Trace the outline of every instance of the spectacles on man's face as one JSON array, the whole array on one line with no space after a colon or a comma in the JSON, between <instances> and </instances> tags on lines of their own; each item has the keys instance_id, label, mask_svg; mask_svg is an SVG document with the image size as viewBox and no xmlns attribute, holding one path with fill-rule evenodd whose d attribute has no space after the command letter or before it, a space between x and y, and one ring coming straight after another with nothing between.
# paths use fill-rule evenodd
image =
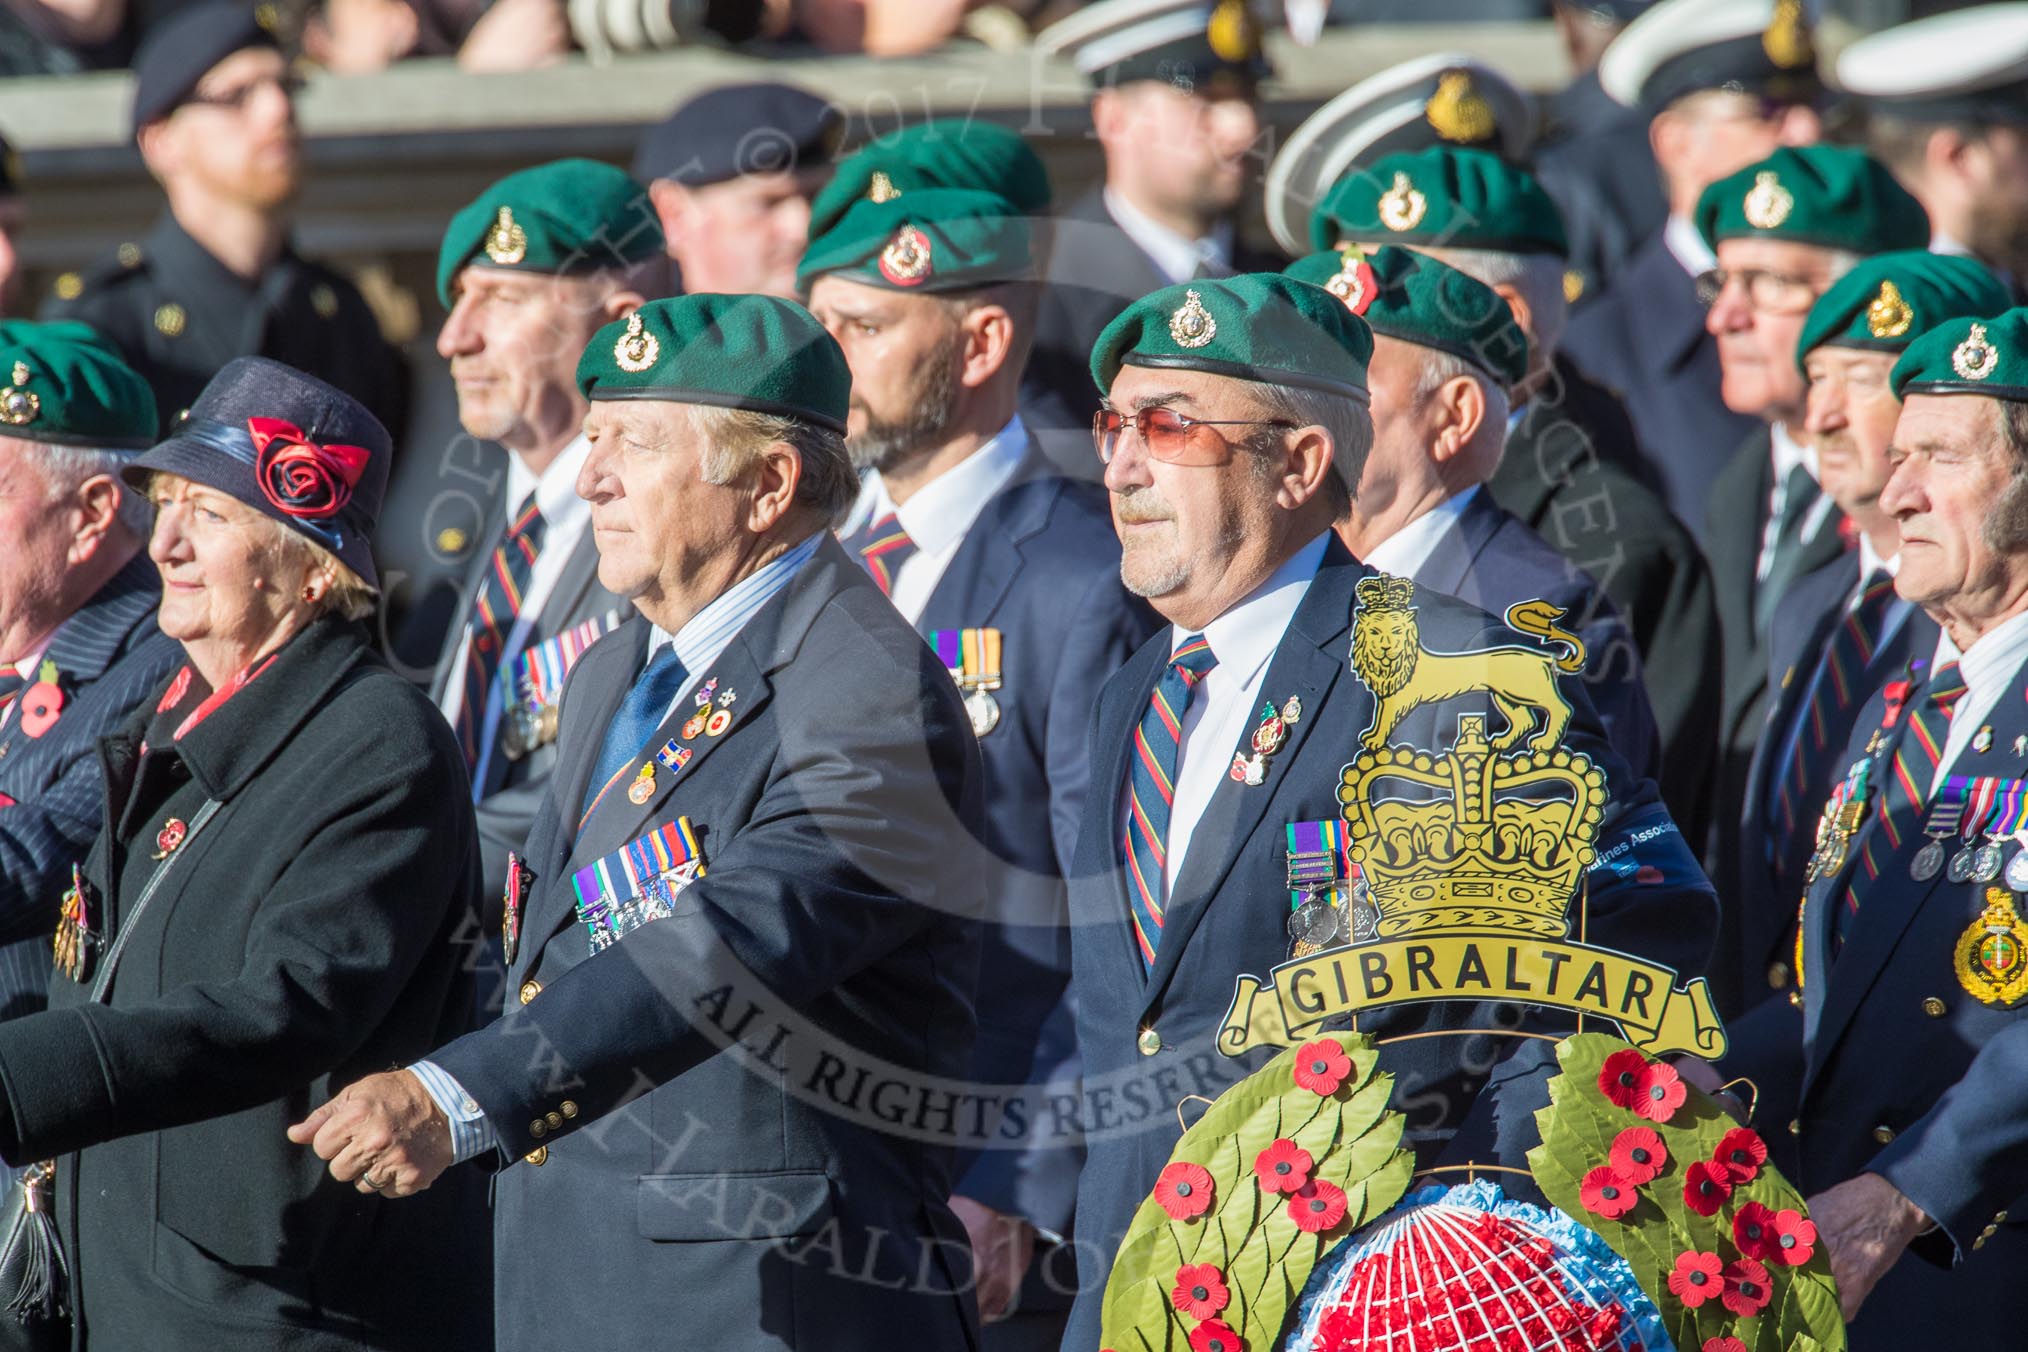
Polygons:
<instances>
[{"instance_id":1,"label":"spectacles on man's face","mask_svg":"<svg viewBox=\"0 0 2028 1352\"><path fill-rule=\"evenodd\" d=\"M1736 280L1744 287L1749 304L1756 310L1772 314L1793 314L1808 310L1821 295L1821 287L1811 279L1764 269L1748 268L1733 270L1714 268L1696 277L1695 286L1699 302L1708 309L1715 305L1730 284Z\"/></svg>"},{"instance_id":2,"label":"spectacles on man's face","mask_svg":"<svg viewBox=\"0 0 2028 1352\"><path fill-rule=\"evenodd\" d=\"M305 82L299 75L291 72L279 75L259 77L225 90L209 93L193 93L184 100L185 104L239 112L265 87L272 86L280 90L284 97L292 101L303 90Z\"/></svg>"},{"instance_id":3,"label":"spectacles on man's face","mask_svg":"<svg viewBox=\"0 0 2028 1352\"><path fill-rule=\"evenodd\" d=\"M1206 466L1222 463L1227 458L1231 443L1224 435L1203 429L1238 426L1267 426L1290 428L1296 425L1285 420L1262 419L1242 420L1214 420L1190 418L1166 406L1149 406L1128 415L1103 407L1094 415L1093 437L1101 463L1109 464L1116 452L1122 429L1131 426L1153 460L1188 466Z\"/></svg>"}]
</instances>

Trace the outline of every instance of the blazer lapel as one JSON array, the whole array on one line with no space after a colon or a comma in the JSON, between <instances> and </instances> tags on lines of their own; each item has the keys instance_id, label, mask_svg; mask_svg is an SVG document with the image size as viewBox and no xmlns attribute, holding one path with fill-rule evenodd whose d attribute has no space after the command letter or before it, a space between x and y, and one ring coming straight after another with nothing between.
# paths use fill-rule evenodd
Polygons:
<instances>
[{"instance_id":1,"label":"blazer lapel","mask_svg":"<svg viewBox=\"0 0 2028 1352\"><path fill-rule=\"evenodd\" d=\"M1017 576L1023 561L1022 543L1045 525L1058 493L1030 495L1005 521L997 513L1007 492L1047 471L1048 463L1031 437L1014 478L984 507L933 590L915 627L925 636L937 628L981 628L989 622Z\"/></svg>"}]
</instances>

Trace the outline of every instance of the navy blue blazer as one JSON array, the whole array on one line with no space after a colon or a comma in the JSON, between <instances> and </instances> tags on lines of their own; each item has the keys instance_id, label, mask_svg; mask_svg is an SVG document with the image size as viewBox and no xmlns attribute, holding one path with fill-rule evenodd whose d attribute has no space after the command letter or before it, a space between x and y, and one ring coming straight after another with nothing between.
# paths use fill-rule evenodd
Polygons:
<instances>
[{"instance_id":1,"label":"navy blue blazer","mask_svg":"<svg viewBox=\"0 0 2028 1352\"><path fill-rule=\"evenodd\" d=\"M1287 957L1286 824L1339 817L1339 780L1374 712L1374 698L1348 665L1355 584L1375 573L1333 540L1265 671L1262 700L1301 699L1303 714L1255 787L1222 780L1198 825L1170 896L1154 967L1146 972L1131 932L1119 826L1127 747L1170 653L1170 633L1159 633L1106 685L1094 716L1094 777L1071 886L1074 980L1085 1077L1084 1115L1088 1160L1080 1185L1078 1217L1079 1293L1065 1347L1097 1347L1100 1303L1111 1255L1181 1134L1177 1114L1187 1096L1213 1097L1267 1060L1268 1048L1228 1059L1215 1039L1240 974L1263 976ZM1702 966L1715 901L1650 782L1633 777L1606 743L1580 681L1558 683L1574 712L1564 744L1596 759L1613 791L1597 846L1604 852L1639 831L1654 834L1636 848L1646 869L1596 869L1590 880L1589 939L1695 974ZM1517 1042L1484 1036L1398 1043L1381 1052L1408 1125L1405 1139L1425 1166L1447 1153L1525 1168L1517 1153L1535 1143L1529 1110L1546 1102L1547 1068L1537 1059L1524 1077L1505 1076ZM1397 1006L1361 1020L1361 1030L1384 1037L1417 1031L1534 1028L1568 1031L1571 1021L1510 1006L1444 1002ZM1456 652L1527 640L1460 601L1416 588L1420 640L1433 651ZM1424 746L1449 745L1459 714L1490 707L1477 696L1421 706L1404 719L1389 741ZM1514 1093L1482 1102L1480 1091L1495 1077Z\"/></svg>"},{"instance_id":2,"label":"navy blue blazer","mask_svg":"<svg viewBox=\"0 0 2028 1352\"><path fill-rule=\"evenodd\" d=\"M101 827L102 776L95 745L165 681L182 650L159 631L154 618L160 595L159 573L143 548L56 630L43 656L55 665L64 702L55 725L37 739L25 734L18 711L0 731L0 793L10 805L0 806L0 993L0 1020L42 1009L50 965L47 937L52 933L71 864L81 861Z\"/></svg>"},{"instance_id":3,"label":"navy blue blazer","mask_svg":"<svg viewBox=\"0 0 2028 1352\"><path fill-rule=\"evenodd\" d=\"M1580 635L1587 649L1582 679L1611 745L1636 777L1659 780L1661 749L1655 718L1649 703L1638 646L1628 626L1596 580L1551 547L1542 537L1483 490L1476 492L1430 554L1416 580L1431 590L1455 597L1495 617L1503 617L1510 605L1542 598L1565 612L1562 624Z\"/></svg>"},{"instance_id":4,"label":"navy blue blazer","mask_svg":"<svg viewBox=\"0 0 2028 1352\"><path fill-rule=\"evenodd\" d=\"M1869 1297L1852 1329L1854 1348L1905 1346L1936 1334L1938 1311L1948 1310L1951 1338L1965 1346L2008 1347L2019 1341L2018 1320L1990 1296L2017 1283L2028 1259L2028 1070L2028 1023L2021 1010L1990 1007L1966 992L1954 975L1955 947L1982 916L1985 884L1914 880L1909 867L1925 836L1912 831L1897 850L1879 833L1878 816L1870 813L1841 870L1811 887L1806 901L1803 999L1800 1020L1789 1010L1789 1039L1780 1039L1781 1014L1770 1004L1736 1028L1728 1070L1797 1078L1801 1098L1789 1128L1800 1158L1798 1181L1809 1195L1868 1171L1883 1176L1939 1223L1939 1231L1918 1240ZM2028 777L2028 757L2014 752L2015 739L2028 734L2028 672L2017 671L1988 720L1993 739L1984 753L1973 742L1948 768L1953 775ZM1831 921L1868 842L1881 866L1834 962L1827 959ZM1885 719L1885 695L1877 691L1854 726L1847 756L1856 761ZM1897 739L1890 734L1872 755L1876 785L1888 772Z\"/></svg>"},{"instance_id":5,"label":"navy blue blazer","mask_svg":"<svg viewBox=\"0 0 2028 1352\"><path fill-rule=\"evenodd\" d=\"M1562 346L1584 372L1622 396L1643 450L1663 480L1664 496L1674 514L1702 538L1712 481L1734 449L1759 423L1729 410L1721 400L1717 345L1704 329L1706 312L1696 296L1693 281L1664 243L1665 231L1658 230L1634 251L1604 294L1572 315Z\"/></svg>"},{"instance_id":6,"label":"navy blue blazer","mask_svg":"<svg viewBox=\"0 0 2028 1352\"><path fill-rule=\"evenodd\" d=\"M706 673L734 718L722 736L696 735L681 771L660 770L643 802L615 789L578 830L576 820L606 728L644 664L650 625L638 617L591 647L571 673L562 699L558 767L528 847L534 880L510 977L523 1003L433 1056L482 1107L512 1164L496 1180L496 1329L500 1349L555 1349L596 1329L602 1346L662 1346L680 1329L710 1329L715 1345L740 1349L889 1349L901 1330L912 1347L966 1349L977 1339L964 1232L949 1209L955 1140L972 1113L940 1108L971 1073L980 879L968 842L980 834L978 746L953 683L917 636L840 546L827 538L791 583L756 613ZM574 910L572 872L683 816L694 825L706 874L677 895L673 912L594 956ZM647 744L661 748L690 717L686 699Z\"/></svg>"},{"instance_id":7,"label":"navy blue blazer","mask_svg":"<svg viewBox=\"0 0 2028 1352\"><path fill-rule=\"evenodd\" d=\"M994 694L1003 716L979 744L983 770L989 918L982 931L975 1076L981 1084L1050 1085L1074 1095L1078 1073L1072 1012L1067 997L1070 963L1066 889L1089 772L1089 718L1099 688L1162 623L1146 603L1124 589L1106 493L1090 484L1057 476L1032 446L1012 482L983 508L936 585L916 625L919 632L995 626L1002 634L1002 688ZM1082 1152L1038 1123L1008 1120L990 1148L964 1152L956 1192L1062 1235L1070 1229Z\"/></svg>"}]
</instances>

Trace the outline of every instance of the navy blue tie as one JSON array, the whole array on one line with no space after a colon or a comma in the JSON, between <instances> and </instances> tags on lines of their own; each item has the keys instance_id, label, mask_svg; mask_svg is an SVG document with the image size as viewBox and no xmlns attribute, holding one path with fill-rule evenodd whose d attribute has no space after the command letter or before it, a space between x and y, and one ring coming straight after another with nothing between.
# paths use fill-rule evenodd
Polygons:
<instances>
[{"instance_id":1,"label":"navy blue tie","mask_svg":"<svg viewBox=\"0 0 2028 1352\"><path fill-rule=\"evenodd\" d=\"M608 726L592 776L588 784L580 820L581 825L614 781L626 773L643 751L648 740L664 720L687 675L671 644L658 649L628 692Z\"/></svg>"}]
</instances>

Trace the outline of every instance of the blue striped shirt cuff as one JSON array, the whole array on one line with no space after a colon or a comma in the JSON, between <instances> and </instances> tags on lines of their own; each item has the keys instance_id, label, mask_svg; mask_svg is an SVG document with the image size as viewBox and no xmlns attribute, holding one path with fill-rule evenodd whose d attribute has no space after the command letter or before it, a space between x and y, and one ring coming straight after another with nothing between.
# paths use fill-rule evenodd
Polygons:
<instances>
[{"instance_id":1,"label":"blue striped shirt cuff","mask_svg":"<svg viewBox=\"0 0 2028 1352\"><path fill-rule=\"evenodd\" d=\"M449 1120L455 1162L463 1162L498 1148L498 1138L479 1105L453 1077L432 1062L424 1060L407 1067L418 1078L436 1105Z\"/></svg>"}]
</instances>

